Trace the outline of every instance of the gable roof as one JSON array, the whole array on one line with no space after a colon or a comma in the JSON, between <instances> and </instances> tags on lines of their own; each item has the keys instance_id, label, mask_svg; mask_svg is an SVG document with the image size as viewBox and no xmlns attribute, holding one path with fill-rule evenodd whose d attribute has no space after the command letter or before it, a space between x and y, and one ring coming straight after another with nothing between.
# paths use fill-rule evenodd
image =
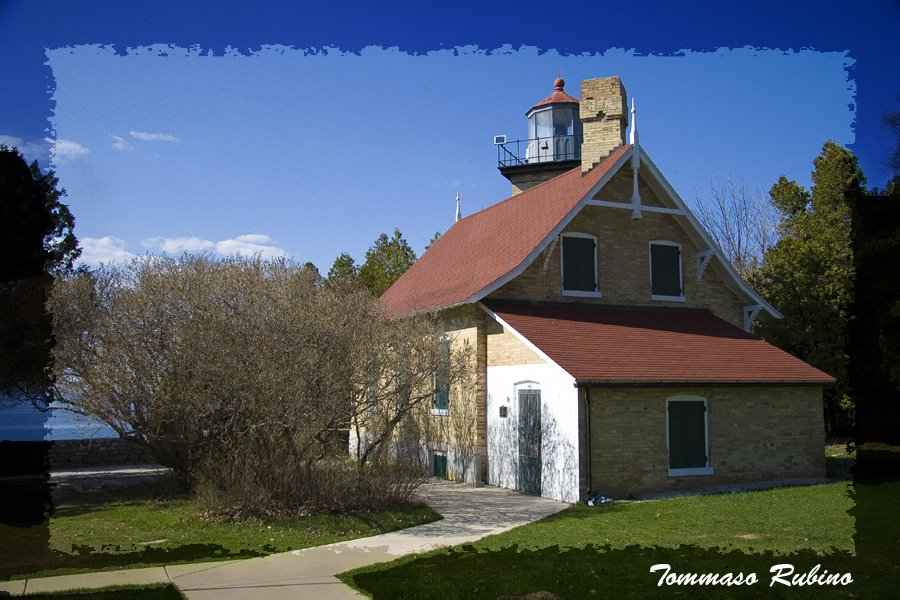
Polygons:
<instances>
[{"instance_id":1,"label":"gable roof","mask_svg":"<svg viewBox=\"0 0 900 600\"><path fill-rule=\"evenodd\" d=\"M447 308L480 300L524 271L586 204L637 152L640 165L659 186L685 221L685 230L714 253L726 275L725 282L754 302L745 309L764 309L777 319L783 317L743 280L728 260L723 257L703 227L642 148L631 144L622 146L587 173L582 174L579 166L455 223L409 270L405 272L380 299L388 317Z\"/></svg>"},{"instance_id":2,"label":"gable roof","mask_svg":"<svg viewBox=\"0 0 900 600\"><path fill-rule=\"evenodd\" d=\"M520 269L524 269L542 249L542 243L569 220L585 197L625 162L630 144L619 148L584 176L580 166L458 221L432 245L430 249L400 277L381 298L386 313L391 317L448 307L481 299L491 285Z\"/></svg>"},{"instance_id":3,"label":"gable roof","mask_svg":"<svg viewBox=\"0 0 900 600\"><path fill-rule=\"evenodd\" d=\"M811 384L820 385L834 383L834 378L787 353L700 309L669 309L612 307L600 305L539 304L487 301L483 305L492 313L539 349L580 383L624 384L681 383Z\"/></svg>"}]
</instances>

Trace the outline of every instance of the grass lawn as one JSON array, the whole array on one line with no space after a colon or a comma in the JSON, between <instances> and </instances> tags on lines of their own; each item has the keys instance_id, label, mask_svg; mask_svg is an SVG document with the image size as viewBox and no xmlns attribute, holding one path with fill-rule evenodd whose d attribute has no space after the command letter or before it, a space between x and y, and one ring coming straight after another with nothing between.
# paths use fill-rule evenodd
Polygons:
<instances>
[{"instance_id":1,"label":"grass lawn","mask_svg":"<svg viewBox=\"0 0 900 600\"><path fill-rule=\"evenodd\" d=\"M340 575L345 582L374 598L495 599L508 595L520 596L546 590L561 598L728 597L771 595L778 597L895 597L890 576L866 576L854 545L855 519L849 512L862 493L894 516L885 520L885 531L895 531L900 507L900 485L858 486L855 491L848 480L817 485L751 492L674 498L589 508L581 504L535 523L480 540L475 544L440 550L359 569ZM674 573L754 573L759 581L751 587L691 586L657 586L662 572L650 573L651 565L669 563ZM856 583L849 586L770 587L772 566L783 563L794 564L796 574L806 573L817 564L830 573L851 573ZM897 540L892 538L886 542L876 574L895 563ZM843 472L850 458L834 450L829 458L829 471Z\"/></svg>"},{"instance_id":2,"label":"grass lawn","mask_svg":"<svg viewBox=\"0 0 900 600\"><path fill-rule=\"evenodd\" d=\"M28 527L0 526L0 537L6 550L0 550L0 578L7 579L68 574L92 570L105 570L259 556L378 534L433 521L441 517L427 506L415 506L394 511L363 513L347 516L316 516L235 523L202 519L201 508L188 495L173 484L163 485L156 483L109 491L86 491L57 507L48 525Z\"/></svg>"},{"instance_id":3,"label":"grass lawn","mask_svg":"<svg viewBox=\"0 0 900 600\"><path fill-rule=\"evenodd\" d=\"M25 596L31 600L158 600L185 600L183 596L174 585L154 585L152 586L114 586L93 590L83 590L32 595Z\"/></svg>"}]
</instances>

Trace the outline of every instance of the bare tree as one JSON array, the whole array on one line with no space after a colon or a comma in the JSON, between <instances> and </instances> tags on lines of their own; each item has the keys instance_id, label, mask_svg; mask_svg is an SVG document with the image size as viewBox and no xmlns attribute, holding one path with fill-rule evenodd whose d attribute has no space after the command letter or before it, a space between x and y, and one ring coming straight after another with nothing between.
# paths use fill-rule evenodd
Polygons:
<instances>
[{"instance_id":1,"label":"bare tree","mask_svg":"<svg viewBox=\"0 0 900 600\"><path fill-rule=\"evenodd\" d=\"M377 299L359 285L324 285L316 274L288 261L233 258L223 260L187 255L179 259L144 257L123 266L105 266L92 273L61 277L50 299L56 339L54 375L57 400L71 410L99 418L118 432L147 446L161 463L172 466L214 510L236 514L300 510L344 510L373 507L408 500L418 480L415 470L399 464L396 458L379 450L398 422L424 398L440 359L441 337L428 317L391 321L385 318ZM399 372L407 373L411 392L388 419L367 419L373 440L364 456L349 457L346 435L352 421L369 414L368 382Z\"/></svg>"},{"instance_id":2,"label":"bare tree","mask_svg":"<svg viewBox=\"0 0 900 600\"><path fill-rule=\"evenodd\" d=\"M725 258L733 265L740 275L746 279L751 272L762 265L766 250L777 241L777 229L778 217L767 195L762 192L751 193L743 182L737 184L729 177L724 185L715 182L711 182L709 196L705 199L697 195L695 206L695 213L701 223L711 236Z\"/></svg>"}]
</instances>

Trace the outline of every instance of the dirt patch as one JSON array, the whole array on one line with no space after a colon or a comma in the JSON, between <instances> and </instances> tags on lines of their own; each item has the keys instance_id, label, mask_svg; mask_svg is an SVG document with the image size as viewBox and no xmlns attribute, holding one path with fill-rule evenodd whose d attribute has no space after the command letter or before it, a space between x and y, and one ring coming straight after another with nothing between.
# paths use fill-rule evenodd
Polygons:
<instances>
[{"instance_id":1,"label":"dirt patch","mask_svg":"<svg viewBox=\"0 0 900 600\"><path fill-rule=\"evenodd\" d=\"M757 540L763 538L764 536L763 534L749 533L744 534L740 534L736 536L741 539L748 540Z\"/></svg>"}]
</instances>

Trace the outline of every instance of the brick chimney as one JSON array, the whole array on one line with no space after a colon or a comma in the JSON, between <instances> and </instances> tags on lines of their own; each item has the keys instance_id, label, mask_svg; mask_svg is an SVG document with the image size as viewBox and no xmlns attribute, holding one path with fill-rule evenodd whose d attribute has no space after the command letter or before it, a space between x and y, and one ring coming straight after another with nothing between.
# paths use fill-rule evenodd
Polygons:
<instances>
[{"instance_id":1,"label":"brick chimney","mask_svg":"<svg viewBox=\"0 0 900 600\"><path fill-rule=\"evenodd\" d=\"M579 115L583 125L583 142L581 148L581 173L586 173L618 148L626 143L626 132L628 121L626 91L619 77L611 77L583 80L581 87L581 97L579 107Z\"/></svg>"}]
</instances>

